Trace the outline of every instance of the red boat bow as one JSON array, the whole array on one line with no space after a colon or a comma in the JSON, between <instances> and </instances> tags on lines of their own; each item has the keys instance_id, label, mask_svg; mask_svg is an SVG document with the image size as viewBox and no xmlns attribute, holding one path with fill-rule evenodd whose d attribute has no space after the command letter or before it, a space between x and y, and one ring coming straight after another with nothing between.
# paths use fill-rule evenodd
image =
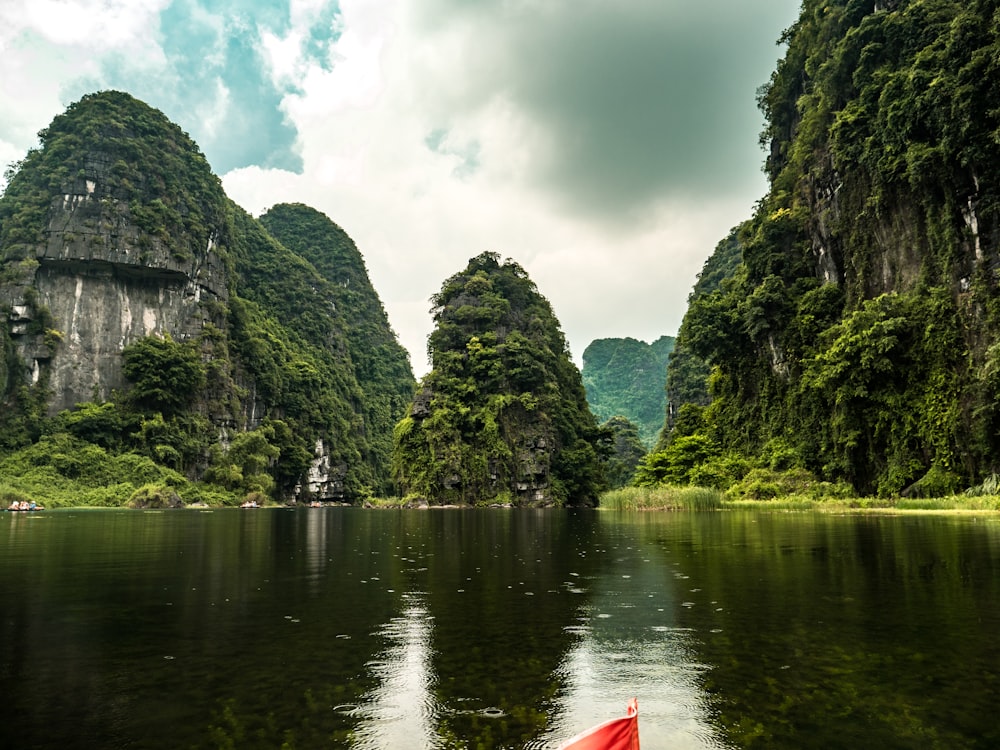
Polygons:
<instances>
[{"instance_id":1,"label":"red boat bow","mask_svg":"<svg viewBox=\"0 0 1000 750\"><path fill-rule=\"evenodd\" d=\"M558 748L561 750L639 750L638 717L637 701L634 697L628 704L626 717L610 720L591 728L572 738Z\"/></svg>"}]
</instances>

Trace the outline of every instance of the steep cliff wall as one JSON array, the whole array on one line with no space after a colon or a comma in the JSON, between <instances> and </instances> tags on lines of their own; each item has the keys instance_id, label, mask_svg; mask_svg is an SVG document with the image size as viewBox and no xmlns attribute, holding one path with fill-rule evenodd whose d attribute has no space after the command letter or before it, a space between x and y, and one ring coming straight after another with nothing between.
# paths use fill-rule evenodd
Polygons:
<instances>
[{"instance_id":1,"label":"steep cliff wall","mask_svg":"<svg viewBox=\"0 0 1000 750\"><path fill-rule=\"evenodd\" d=\"M712 401L700 429L720 460L730 452L764 461L776 455L823 478L849 480L863 494L935 493L959 490L1000 469L1000 416L997 399L1000 329L1000 145L996 138L1000 114L992 104L1000 95L996 63L1000 45L992 3L908 0L879 3L805 1L798 22L786 33L787 53L759 99L769 122L762 140L770 146L767 169L772 185L754 217L739 230L744 263L718 291L693 300L683 326L682 342L713 365Z\"/></svg>"},{"instance_id":2,"label":"steep cliff wall","mask_svg":"<svg viewBox=\"0 0 1000 750\"><path fill-rule=\"evenodd\" d=\"M16 166L0 203L0 400L0 451L30 444L46 431L63 430L108 449L140 452L195 479L207 479L233 492L260 492L344 500L390 490L389 453L393 421L379 400L386 398L384 383L373 376L392 372L397 402L412 391L412 372L386 320L374 340L351 332L339 286L268 233L261 224L229 200L196 145L161 113L121 92L105 92L84 97L40 133L41 145ZM364 304L382 310L371 286ZM390 351L397 356L386 363L377 352Z\"/></svg>"},{"instance_id":3,"label":"steep cliff wall","mask_svg":"<svg viewBox=\"0 0 1000 750\"><path fill-rule=\"evenodd\" d=\"M53 201L44 241L32 249L38 265L10 289L8 300L14 325L11 331L19 358L32 370L31 379L35 383L47 369L50 415L84 401L109 399L113 390L127 386L121 371L121 349L145 336L170 333L181 341L198 336L207 321L222 326L217 304L227 301L226 272L210 241L205 248L184 248L183 252L169 249L159 237L150 237L136 226L127 203L108 196L98 187L107 183L100 169L88 172L85 192L64 194ZM30 335L32 321L37 309L46 309L52 322L47 345L45 332Z\"/></svg>"},{"instance_id":4,"label":"steep cliff wall","mask_svg":"<svg viewBox=\"0 0 1000 750\"><path fill-rule=\"evenodd\" d=\"M30 383L45 383L49 415L84 401L109 399L113 390L125 388L120 352L143 336L168 333L181 340L198 336L207 321L222 326L218 304L226 302L228 277L215 245L223 232L221 187L194 146L179 129L161 120L163 116L125 95L106 94L81 100L40 134L43 148L28 155L13 178L4 198L0 239L7 283L0 287L0 302L8 311L15 351ZM192 212L190 188L204 203ZM160 128L169 133L170 143L165 143Z\"/></svg>"}]
</instances>

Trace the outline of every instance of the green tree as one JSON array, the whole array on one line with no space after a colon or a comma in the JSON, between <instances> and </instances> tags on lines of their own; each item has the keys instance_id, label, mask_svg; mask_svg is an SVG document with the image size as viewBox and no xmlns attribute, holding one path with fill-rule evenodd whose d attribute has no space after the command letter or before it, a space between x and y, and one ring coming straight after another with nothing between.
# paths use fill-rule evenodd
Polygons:
<instances>
[{"instance_id":1,"label":"green tree","mask_svg":"<svg viewBox=\"0 0 1000 750\"><path fill-rule=\"evenodd\" d=\"M205 367L194 343L175 342L168 332L161 336L147 336L125 347L122 352L124 374L133 384L129 394L131 401L139 407L151 412L159 411L165 414L175 414L191 402L205 383Z\"/></svg>"}]
</instances>

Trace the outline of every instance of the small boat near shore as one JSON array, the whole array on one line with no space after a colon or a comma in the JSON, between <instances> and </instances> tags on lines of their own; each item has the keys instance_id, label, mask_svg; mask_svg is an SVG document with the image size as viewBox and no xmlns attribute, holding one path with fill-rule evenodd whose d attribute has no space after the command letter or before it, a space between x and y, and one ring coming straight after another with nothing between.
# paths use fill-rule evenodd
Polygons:
<instances>
[{"instance_id":1,"label":"small boat near shore","mask_svg":"<svg viewBox=\"0 0 1000 750\"><path fill-rule=\"evenodd\" d=\"M44 510L44 507L39 505L34 502L22 501L14 501L5 509L10 512L35 512Z\"/></svg>"}]
</instances>

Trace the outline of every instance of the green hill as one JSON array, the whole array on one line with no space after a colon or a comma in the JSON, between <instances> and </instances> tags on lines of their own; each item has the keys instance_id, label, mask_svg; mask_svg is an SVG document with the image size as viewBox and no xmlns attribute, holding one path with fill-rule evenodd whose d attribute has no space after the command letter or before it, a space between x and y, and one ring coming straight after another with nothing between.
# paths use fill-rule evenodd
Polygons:
<instances>
[{"instance_id":1,"label":"green hill","mask_svg":"<svg viewBox=\"0 0 1000 750\"><path fill-rule=\"evenodd\" d=\"M768 123L761 140L770 148L766 166L771 189L738 233L743 261L715 291L693 298L681 329L684 346L711 365L711 404L683 425L683 446L672 440L674 468L688 460L702 478L725 486L753 469L792 472L822 480L848 483L855 493L883 495L942 495L979 484L1000 469L1000 407L996 397L1000 367L1000 234L1000 112L992 104L1000 95L1000 39L995 32L995 3L910 0L877 3L804 1L799 19L786 33L787 53L758 97Z\"/></svg>"},{"instance_id":2,"label":"green hill","mask_svg":"<svg viewBox=\"0 0 1000 750\"><path fill-rule=\"evenodd\" d=\"M598 339L590 343L583 353L583 377L588 403L600 422L605 422L616 416L623 416L637 426L640 440L648 447L654 445L663 426L666 403L666 373L675 342L673 337L663 336L650 344L631 338Z\"/></svg>"},{"instance_id":3,"label":"green hill","mask_svg":"<svg viewBox=\"0 0 1000 750\"><path fill-rule=\"evenodd\" d=\"M509 503L520 505L594 505L604 484L601 434L588 407L579 371L570 359L567 344L551 308L520 266L493 253L484 253L471 260L467 268L447 279L433 300L435 328L428 340L433 369L422 381L408 417L398 424L395 456L399 480L406 493L436 504Z\"/></svg>"},{"instance_id":4,"label":"green hill","mask_svg":"<svg viewBox=\"0 0 1000 750\"><path fill-rule=\"evenodd\" d=\"M15 166L0 203L0 472L9 491L30 492L58 504L74 493L96 503L123 504L152 482L156 497L235 499L252 492L275 499L311 498L354 500L391 489L391 433L413 389L412 374L365 273L360 253L325 216L304 207L276 207L269 220L288 245L228 199L195 143L163 114L122 92L104 92L83 97L40 133L41 146ZM350 271L350 288L323 263L325 257ZM331 226L332 245L313 238L301 246L301 232L327 232Z\"/></svg>"}]
</instances>

